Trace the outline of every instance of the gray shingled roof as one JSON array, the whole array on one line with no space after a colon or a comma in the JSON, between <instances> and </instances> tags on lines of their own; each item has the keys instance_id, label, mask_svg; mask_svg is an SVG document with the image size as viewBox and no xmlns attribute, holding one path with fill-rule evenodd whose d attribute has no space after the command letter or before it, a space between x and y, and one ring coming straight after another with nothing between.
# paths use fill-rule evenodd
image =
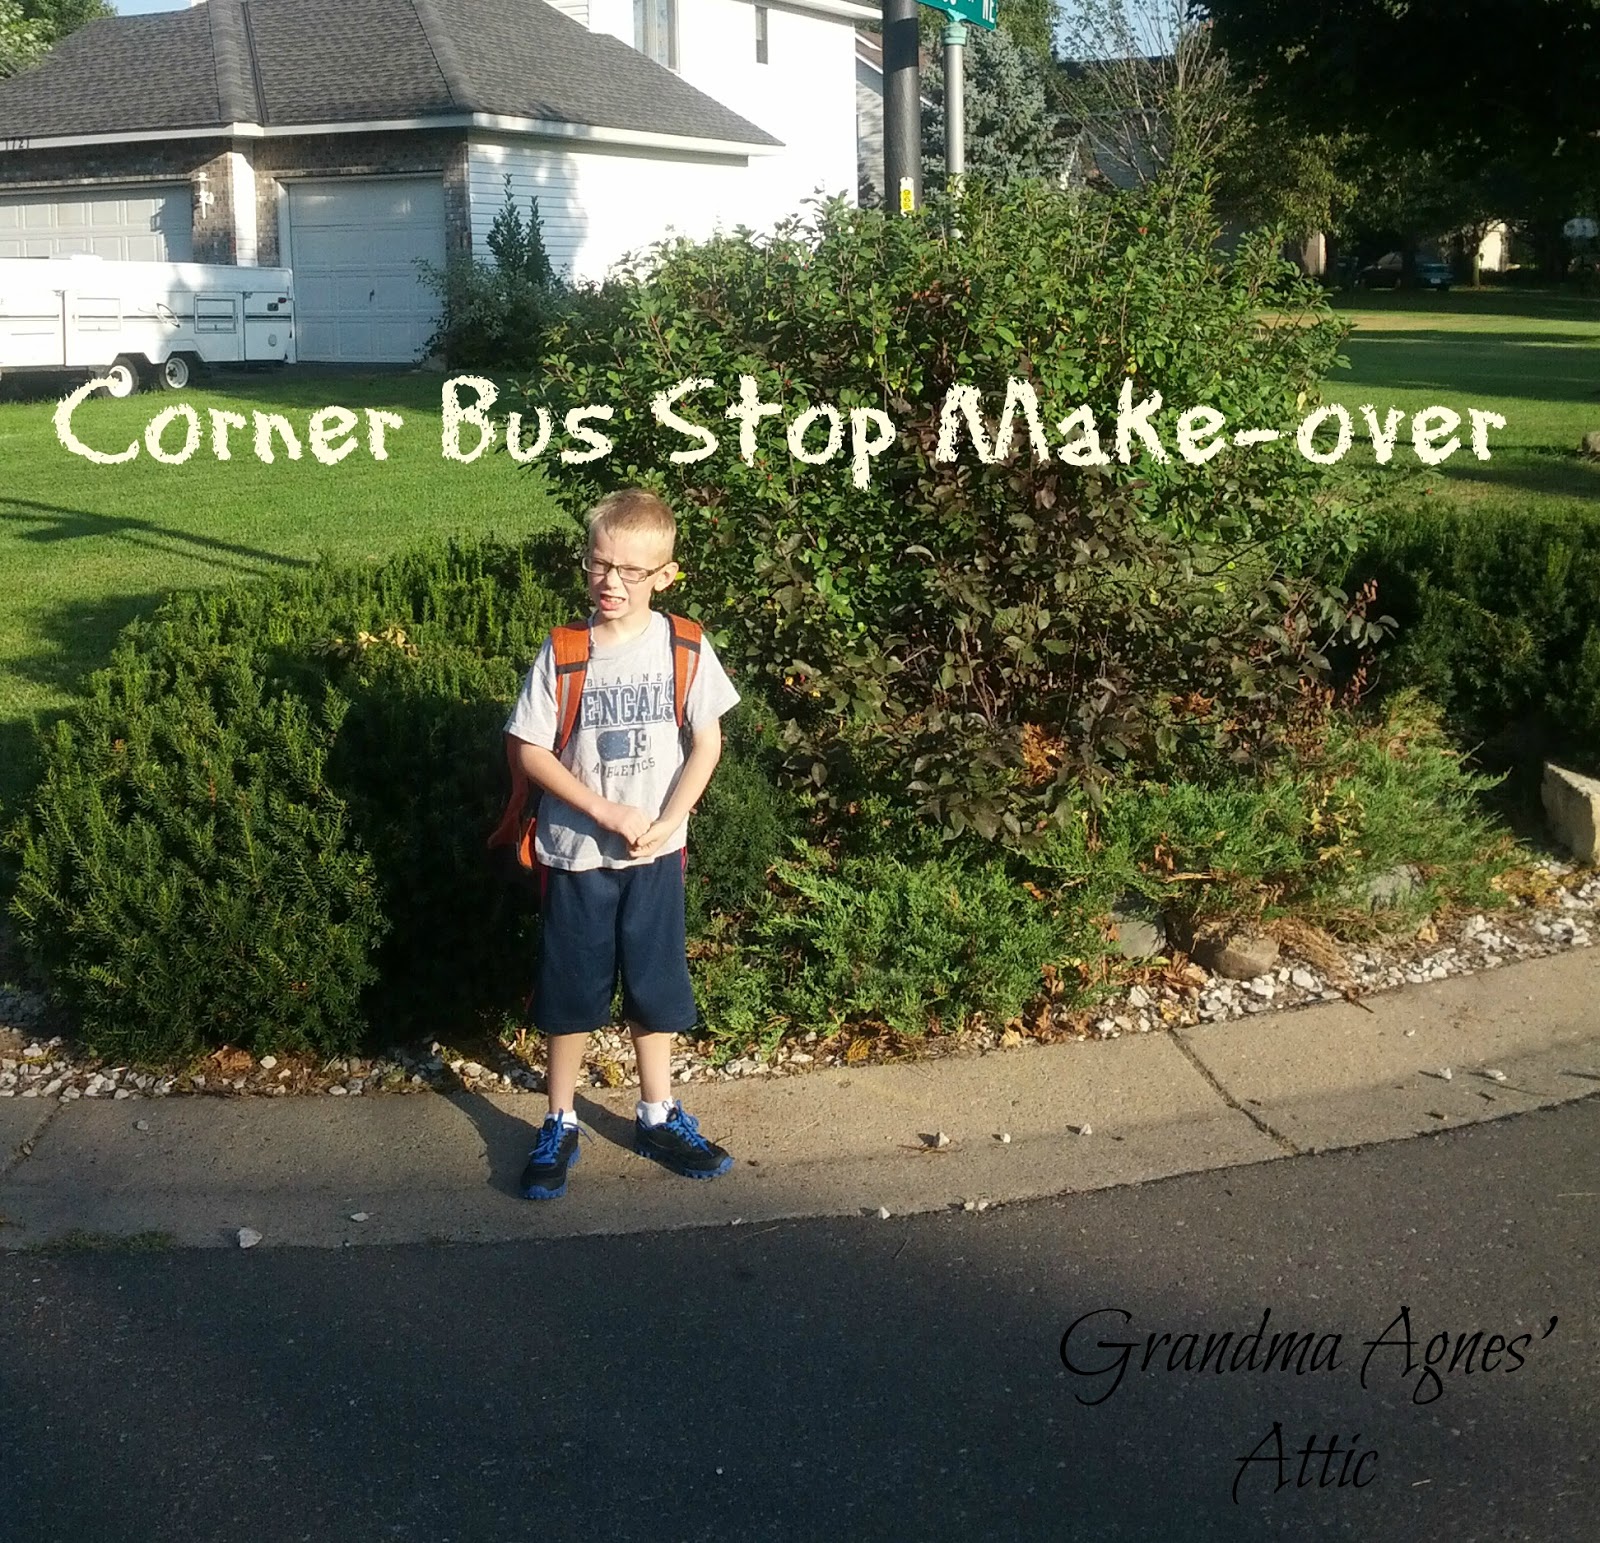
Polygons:
<instances>
[{"instance_id":1,"label":"gray shingled roof","mask_svg":"<svg viewBox=\"0 0 1600 1543\"><path fill-rule=\"evenodd\" d=\"M476 112L763 145L781 142L615 38L596 34L539 0L210 0L182 11L96 20L68 38L34 69L0 83L0 137L36 138L201 128L241 122L277 127Z\"/></svg>"}]
</instances>

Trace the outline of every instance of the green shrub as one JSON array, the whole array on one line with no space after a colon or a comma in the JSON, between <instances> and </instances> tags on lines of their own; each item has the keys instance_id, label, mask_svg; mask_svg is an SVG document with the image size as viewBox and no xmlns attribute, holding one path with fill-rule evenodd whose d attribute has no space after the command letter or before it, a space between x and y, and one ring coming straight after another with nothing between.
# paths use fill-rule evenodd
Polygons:
<instances>
[{"instance_id":1,"label":"green shrub","mask_svg":"<svg viewBox=\"0 0 1600 1543\"><path fill-rule=\"evenodd\" d=\"M450 367L513 370L530 368L539 355L543 336L559 305L564 287L554 272L544 245L537 199L530 199L528 218L525 222L511 194L511 177L506 175L503 205L494 219L487 241L491 257L453 255L442 268L422 263L423 281L441 300L441 322L428 344Z\"/></svg>"},{"instance_id":2,"label":"green shrub","mask_svg":"<svg viewBox=\"0 0 1600 1543\"><path fill-rule=\"evenodd\" d=\"M1544 509L1470 509L1430 498L1427 504L1398 507L1375 531L1349 574L1352 585L1376 579L1379 606L1399 621L1397 637L1377 658L1384 689L1415 687L1444 707L1456 732L1471 741L1497 741L1506 756L1558 754L1591 771L1600 771L1600 515Z\"/></svg>"},{"instance_id":3,"label":"green shrub","mask_svg":"<svg viewBox=\"0 0 1600 1543\"><path fill-rule=\"evenodd\" d=\"M798 1026L825 1028L853 1020L878 1021L901 1035L922 1036L933 1021L952 1031L976 1011L1004 1020L1016 1014L1039 987L1043 965L1061 952L1064 934L1049 908L1015 883L1001 860L972 864L953 856L909 864L887 854L831 862L813 848L800 861L781 862L777 872L793 903L771 907L754 925L760 951L798 961L781 988L778 1009Z\"/></svg>"},{"instance_id":4,"label":"green shrub","mask_svg":"<svg viewBox=\"0 0 1600 1543\"><path fill-rule=\"evenodd\" d=\"M805 807L782 783L777 733L770 704L747 697L723 718L724 750L716 772L690 823L686 891L688 932L692 938L706 933L714 915L741 913L754 904L765 890L767 875L802 826Z\"/></svg>"},{"instance_id":5,"label":"green shrub","mask_svg":"<svg viewBox=\"0 0 1600 1543\"><path fill-rule=\"evenodd\" d=\"M385 929L373 863L351 838L347 805L329 785L325 767L343 707L333 698L318 712L294 697L268 695L244 651L222 648L199 676L169 669L124 641L71 722L59 724L47 744L45 778L10 841L18 871L11 910L25 942L61 994L77 1006L92 1050L123 1061L179 1060L226 1041L254 1050L313 1049L330 1055L351 1047L365 1026L359 999L375 975L371 957Z\"/></svg>"},{"instance_id":6,"label":"green shrub","mask_svg":"<svg viewBox=\"0 0 1600 1543\"><path fill-rule=\"evenodd\" d=\"M879 791L945 823L1016 843L1068 815L1075 792L1128 769L1190 774L1271 754L1290 702L1325 669L1322 647L1343 629L1365 639L1369 629L1316 575L1353 548L1358 528L1343 473L1305 461L1291 443L1222 453L1203 467L1144 458L1099 469L1033 461L1022 426L1007 461L935 460L941 403L953 383L984 389L991 420L1009 376L1032 383L1048 423L1087 403L1109 444L1124 379L1139 400L1158 387L1167 404L1154 420L1170 448L1179 411L1209 403L1237 427L1293 428L1334 358L1340 330L1314 287L1289 278L1267 243L1247 243L1232 261L1218 259L1208 207L1148 190L1083 202L1028 183L991 193L972 182L958 207L909 219L834 205L763 240L747 233L659 249L649 270L572 299L553 327L525 406L613 405L611 454L571 468L564 487L576 505L621 484L662 487L679 513L692 563L689 609L717 625L730 656L764 678L779 699L790 765L837 808ZM820 403L885 411L901 431L856 489L849 456L811 467L789 454L781 426ZM652 397L689 376L713 383L675 410L714 429L723 445L712 459L674 466L668 456L688 443L655 422ZM721 412L747 375L784 415L763 427L748 467Z\"/></svg>"},{"instance_id":7,"label":"green shrub","mask_svg":"<svg viewBox=\"0 0 1600 1543\"><path fill-rule=\"evenodd\" d=\"M1481 810L1479 799L1494 780L1473 772L1451 746L1435 709L1411 693L1401 693L1376 717L1333 713L1322 731L1267 777L1210 784L1131 784L1115 789L1096 810L1083 798L1077 817L1029 856L1037 881L1069 902L1103 913L1126 891L1136 891L1183 920L1292 915L1358 936L1376 925L1363 899L1366 882L1402 863L1418 864L1429 882L1403 916L1445 904L1492 907L1502 903L1489 882L1513 860L1510 841Z\"/></svg>"},{"instance_id":8,"label":"green shrub","mask_svg":"<svg viewBox=\"0 0 1600 1543\"><path fill-rule=\"evenodd\" d=\"M254 1049L346 1050L369 1027L385 1037L457 1031L519 1007L530 985L538 923L529 904L494 878L483 848L507 793L500 725L547 629L584 611L575 543L562 535L517 544L487 542L423 549L375 566L326 567L311 574L175 598L126 633L79 715L46 746L46 776L8 841L19 875L14 909L25 941L63 995L79 1007L90 1042L108 1054L176 1059L225 1040ZM758 894L800 816L769 775L776 754L771 716L756 698L729 716L723 764L693 824L690 895L696 932Z\"/></svg>"}]
</instances>

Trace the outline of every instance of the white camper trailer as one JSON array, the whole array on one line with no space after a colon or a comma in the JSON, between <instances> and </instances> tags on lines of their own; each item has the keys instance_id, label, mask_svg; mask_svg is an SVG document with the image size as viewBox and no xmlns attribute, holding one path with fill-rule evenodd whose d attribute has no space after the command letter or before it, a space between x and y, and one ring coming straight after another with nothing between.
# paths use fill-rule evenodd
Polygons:
<instances>
[{"instance_id":1,"label":"white camper trailer","mask_svg":"<svg viewBox=\"0 0 1600 1543\"><path fill-rule=\"evenodd\" d=\"M0 376L23 371L54 371L108 377L110 395L124 398L146 381L170 389L184 389L199 365L295 362L293 277L289 269L111 260L90 256L0 259Z\"/></svg>"}]
</instances>

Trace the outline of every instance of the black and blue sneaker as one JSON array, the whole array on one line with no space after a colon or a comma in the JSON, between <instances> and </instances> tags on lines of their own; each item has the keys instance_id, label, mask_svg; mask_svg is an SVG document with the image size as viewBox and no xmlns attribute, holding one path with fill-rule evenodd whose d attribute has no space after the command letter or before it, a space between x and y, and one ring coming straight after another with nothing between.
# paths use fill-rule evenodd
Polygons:
<instances>
[{"instance_id":1,"label":"black and blue sneaker","mask_svg":"<svg viewBox=\"0 0 1600 1543\"><path fill-rule=\"evenodd\" d=\"M576 1125L564 1124L558 1114L552 1113L544 1120L522 1176L520 1190L523 1198L538 1200L559 1198L566 1193L568 1169L579 1161L579 1131Z\"/></svg>"},{"instance_id":2,"label":"black and blue sneaker","mask_svg":"<svg viewBox=\"0 0 1600 1543\"><path fill-rule=\"evenodd\" d=\"M680 1102L674 1101L667 1119L659 1125L651 1126L636 1118L634 1143L636 1152L661 1164L676 1174L693 1179L711 1179L726 1173L733 1165L733 1158L721 1147L700 1135L696 1120L683 1110Z\"/></svg>"}]
</instances>

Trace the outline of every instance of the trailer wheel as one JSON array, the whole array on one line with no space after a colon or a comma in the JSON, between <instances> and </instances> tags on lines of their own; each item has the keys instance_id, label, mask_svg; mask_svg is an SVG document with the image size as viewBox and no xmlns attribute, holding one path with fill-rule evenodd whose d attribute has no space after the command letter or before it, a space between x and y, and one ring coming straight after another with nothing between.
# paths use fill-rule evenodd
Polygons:
<instances>
[{"instance_id":1,"label":"trailer wheel","mask_svg":"<svg viewBox=\"0 0 1600 1543\"><path fill-rule=\"evenodd\" d=\"M170 355L157 371L159 383L164 389L177 391L185 389L192 381L194 373L191 361L187 355L179 353Z\"/></svg>"},{"instance_id":2,"label":"trailer wheel","mask_svg":"<svg viewBox=\"0 0 1600 1543\"><path fill-rule=\"evenodd\" d=\"M108 396L115 398L125 398L131 396L139 387L139 372L133 360L125 355L117 358L106 372L107 385L104 390Z\"/></svg>"}]
</instances>

